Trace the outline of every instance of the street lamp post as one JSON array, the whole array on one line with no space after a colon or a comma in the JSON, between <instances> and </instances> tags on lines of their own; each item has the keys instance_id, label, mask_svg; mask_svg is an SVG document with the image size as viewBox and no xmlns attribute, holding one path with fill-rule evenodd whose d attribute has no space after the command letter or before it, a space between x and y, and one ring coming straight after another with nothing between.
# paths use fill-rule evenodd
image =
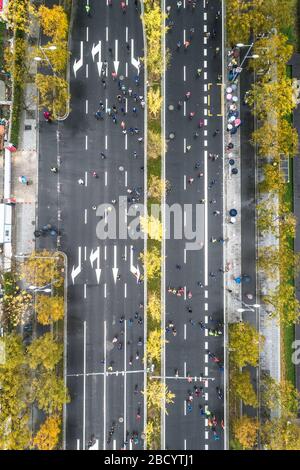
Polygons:
<instances>
[{"instance_id":1,"label":"street lamp post","mask_svg":"<svg viewBox=\"0 0 300 470\"><path fill-rule=\"evenodd\" d=\"M252 58L255 59L259 58L259 55L257 54L253 54L251 57L250 53L254 45L254 43L253 41L250 45L248 44L239 43L235 45L239 48L248 47L248 50L241 64L240 64L239 68L242 69L245 62L248 58ZM233 81L234 81L240 72L236 72L232 80Z\"/></svg>"},{"instance_id":2,"label":"street lamp post","mask_svg":"<svg viewBox=\"0 0 300 470\"><path fill-rule=\"evenodd\" d=\"M56 76L57 76L47 55L47 54L44 52L48 50L53 51L57 49L58 48L54 45L50 45L52 46L46 47L38 46L40 51L41 51L44 57L48 63L55 77ZM40 62L44 59L43 58L39 56L35 56L34 59L36 62Z\"/></svg>"}]
</instances>

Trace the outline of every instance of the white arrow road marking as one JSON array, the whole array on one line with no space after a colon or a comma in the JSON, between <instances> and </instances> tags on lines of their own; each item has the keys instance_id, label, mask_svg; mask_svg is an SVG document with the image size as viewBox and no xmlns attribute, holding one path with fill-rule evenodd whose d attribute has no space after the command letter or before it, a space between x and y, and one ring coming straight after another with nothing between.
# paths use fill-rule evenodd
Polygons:
<instances>
[{"instance_id":1,"label":"white arrow road marking","mask_svg":"<svg viewBox=\"0 0 300 470\"><path fill-rule=\"evenodd\" d=\"M75 279L81 272L82 267L81 264L81 247L78 247L78 257L79 263L77 267L75 268L74 264L71 273L72 280L73 286L74 284Z\"/></svg>"},{"instance_id":2,"label":"white arrow road marking","mask_svg":"<svg viewBox=\"0 0 300 470\"><path fill-rule=\"evenodd\" d=\"M118 273L119 269L117 267L117 247L115 244L114 249L114 267L112 268L113 272L114 282L116 283Z\"/></svg>"},{"instance_id":3,"label":"white arrow road marking","mask_svg":"<svg viewBox=\"0 0 300 470\"><path fill-rule=\"evenodd\" d=\"M93 250L91 251L90 260L92 268L93 268L94 262L96 259L97 261L97 266L95 270L98 284L100 283L101 272L100 265L100 247L96 247L98 248L94 251Z\"/></svg>"},{"instance_id":4,"label":"white arrow road marking","mask_svg":"<svg viewBox=\"0 0 300 470\"><path fill-rule=\"evenodd\" d=\"M115 42L115 55L114 66L116 74L118 73L119 64L118 57L118 39L116 39Z\"/></svg>"},{"instance_id":5,"label":"white arrow road marking","mask_svg":"<svg viewBox=\"0 0 300 470\"><path fill-rule=\"evenodd\" d=\"M92 51L91 50L93 61L94 62L95 57L98 53L98 60L97 65L99 76L100 78L103 64L102 59L102 45L100 40L99 43L97 45L93 44Z\"/></svg>"},{"instance_id":6,"label":"white arrow road marking","mask_svg":"<svg viewBox=\"0 0 300 470\"><path fill-rule=\"evenodd\" d=\"M78 61L75 59L73 67L73 71L76 79L76 75L77 73L83 65L83 41L81 41L80 44L80 59Z\"/></svg>"},{"instance_id":7,"label":"white arrow road marking","mask_svg":"<svg viewBox=\"0 0 300 470\"><path fill-rule=\"evenodd\" d=\"M134 39L131 39L131 62L133 66L137 69L139 75L140 69L140 58L136 59L134 57Z\"/></svg>"},{"instance_id":8,"label":"white arrow road marking","mask_svg":"<svg viewBox=\"0 0 300 470\"><path fill-rule=\"evenodd\" d=\"M133 246L130 246L130 270L133 275L137 278L137 282L139 280L140 276L140 271L139 266L135 267L133 263Z\"/></svg>"}]
</instances>

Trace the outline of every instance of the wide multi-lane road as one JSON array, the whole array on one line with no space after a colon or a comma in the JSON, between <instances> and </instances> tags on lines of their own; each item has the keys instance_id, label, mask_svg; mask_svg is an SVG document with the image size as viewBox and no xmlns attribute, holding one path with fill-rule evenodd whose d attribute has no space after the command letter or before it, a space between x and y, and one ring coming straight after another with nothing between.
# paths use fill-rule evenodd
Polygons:
<instances>
[{"instance_id":1,"label":"wide multi-lane road","mask_svg":"<svg viewBox=\"0 0 300 470\"><path fill-rule=\"evenodd\" d=\"M72 29L70 78L71 110L69 117L58 125L40 122L39 204L39 227L49 223L61 229L61 248L68 256L67 369L67 385L72 399L66 410L66 449L86 449L92 437L94 449L144 448L141 432L144 428L144 402L142 393L145 375L143 362L144 350L144 285L140 278L141 264L138 258L144 247L144 240L120 239L119 228L126 230L130 221L127 215L128 204L144 202L144 79L138 58L143 56L143 35L140 12L131 0L123 12L119 1L110 6L106 0L90 0L90 14L86 14L84 2L76 2ZM116 211L116 234L105 240L101 239L101 224L112 222ZM40 240L40 246L55 246L56 238ZM58 173L50 173L53 166L58 168ZM99 206L105 203L111 206L105 209ZM119 196L125 197L119 206ZM99 110L98 119L94 115Z\"/></svg>"},{"instance_id":2,"label":"wide multi-lane road","mask_svg":"<svg viewBox=\"0 0 300 470\"><path fill-rule=\"evenodd\" d=\"M170 29L166 37L166 48L171 52L171 60L165 76L165 131L168 142L165 160L165 177L171 184L171 189L165 201L170 205L178 203L183 209L183 230L191 229L192 224L187 212L191 206L194 217L193 227L203 239L203 246L198 244L193 251L186 250L186 239L167 240L165 245L166 263L165 267L166 293L165 321L167 342L165 347L164 364L167 385L176 396L174 405L169 406L163 429L163 438L167 449L224 449L223 410L223 366L224 362L223 313L223 170L222 63L223 47L222 4L219 0L190 2L186 0L179 9L176 2L166 1L165 8L169 15L166 22ZM197 225L195 218L195 203L203 205ZM216 331L217 336L211 336Z\"/></svg>"}]
</instances>

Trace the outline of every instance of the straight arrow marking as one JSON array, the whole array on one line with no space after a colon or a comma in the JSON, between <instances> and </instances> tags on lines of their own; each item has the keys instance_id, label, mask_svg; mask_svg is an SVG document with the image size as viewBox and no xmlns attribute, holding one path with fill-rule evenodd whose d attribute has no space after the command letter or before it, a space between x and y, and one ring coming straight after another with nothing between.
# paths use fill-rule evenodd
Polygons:
<instances>
[{"instance_id":1,"label":"straight arrow marking","mask_svg":"<svg viewBox=\"0 0 300 470\"><path fill-rule=\"evenodd\" d=\"M118 39L116 39L115 42L115 55L114 66L116 74L118 73L119 64L118 57Z\"/></svg>"},{"instance_id":2,"label":"straight arrow marking","mask_svg":"<svg viewBox=\"0 0 300 470\"><path fill-rule=\"evenodd\" d=\"M95 261L96 259L97 261L97 266L95 270L98 284L100 283L101 272L100 265L100 247L96 247L98 248L94 251L92 249L90 256L90 261L92 269Z\"/></svg>"},{"instance_id":3,"label":"straight arrow marking","mask_svg":"<svg viewBox=\"0 0 300 470\"><path fill-rule=\"evenodd\" d=\"M114 267L112 268L113 272L114 282L116 283L118 272L119 271L117 267L117 247L118 246L114 245Z\"/></svg>"}]
</instances>

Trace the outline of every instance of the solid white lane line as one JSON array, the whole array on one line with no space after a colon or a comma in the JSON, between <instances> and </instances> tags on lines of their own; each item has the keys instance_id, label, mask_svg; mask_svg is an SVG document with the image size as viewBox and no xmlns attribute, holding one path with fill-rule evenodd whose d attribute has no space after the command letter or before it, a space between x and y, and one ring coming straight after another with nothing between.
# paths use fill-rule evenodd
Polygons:
<instances>
[{"instance_id":1,"label":"solid white lane line","mask_svg":"<svg viewBox=\"0 0 300 470\"><path fill-rule=\"evenodd\" d=\"M207 56L207 49L205 47L204 52L204 56Z\"/></svg>"},{"instance_id":2,"label":"solid white lane line","mask_svg":"<svg viewBox=\"0 0 300 470\"><path fill-rule=\"evenodd\" d=\"M104 298L108 297L107 296L107 285L108 284L104 283Z\"/></svg>"},{"instance_id":3,"label":"solid white lane line","mask_svg":"<svg viewBox=\"0 0 300 470\"><path fill-rule=\"evenodd\" d=\"M89 28L87 25L86 30L86 42L90 41L89 40Z\"/></svg>"},{"instance_id":4,"label":"solid white lane line","mask_svg":"<svg viewBox=\"0 0 300 470\"><path fill-rule=\"evenodd\" d=\"M128 42L128 26L126 26L126 42Z\"/></svg>"},{"instance_id":5,"label":"solid white lane line","mask_svg":"<svg viewBox=\"0 0 300 470\"><path fill-rule=\"evenodd\" d=\"M128 137L126 133L125 138L125 150L129 149L128 148Z\"/></svg>"},{"instance_id":6,"label":"solid white lane line","mask_svg":"<svg viewBox=\"0 0 300 470\"><path fill-rule=\"evenodd\" d=\"M205 324L208 324L208 316L205 316Z\"/></svg>"},{"instance_id":7,"label":"solid white lane line","mask_svg":"<svg viewBox=\"0 0 300 470\"><path fill-rule=\"evenodd\" d=\"M187 449L186 444L186 439L184 439L184 450L186 450Z\"/></svg>"},{"instance_id":8,"label":"solid white lane line","mask_svg":"<svg viewBox=\"0 0 300 470\"><path fill-rule=\"evenodd\" d=\"M208 354L205 354L205 363L208 363Z\"/></svg>"},{"instance_id":9,"label":"solid white lane line","mask_svg":"<svg viewBox=\"0 0 300 470\"><path fill-rule=\"evenodd\" d=\"M184 153L186 153L186 138L184 138Z\"/></svg>"},{"instance_id":10,"label":"solid white lane line","mask_svg":"<svg viewBox=\"0 0 300 470\"><path fill-rule=\"evenodd\" d=\"M128 77L128 62L126 62L125 67L125 76Z\"/></svg>"},{"instance_id":11,"label":"solid white lane line","mask_svg":"<svg viewBox=\"0 0 300 470\"><path fill-rule=\"evenodd\" d=\"M108 41L108 27L106 27L106 41Z\"/></svg>"},{"instance_id":12,"label":"solid white lane line","mask_svg":"<svg viewBox=\"0 0 300 470\"><path fill-rule=\"evenodd\" d=\"M88 100L86 100L86 104L85 111L87 115L88 113Z\"/></svg>"},{"instance_id":13,"label":"solid white lane line","mask_svg":"<svg viewBox=\"0 0 300 470\"><path fill-rule=\"evenodd\" d=\"M108 146L108 137L106 134L105 139L105 150L107 150Z\"/></svg>"},{"instance_id":14,"label":"solid white lane line","mask_svg":"<svg viewBox=\"0 0 300 470\"><path fill-rule=\"evenodd\" d=\"M208 110L206 109L204 109L204 115L207 116L208 114Z\"/></svg>"},{"instance_id":15,"label":"solid white lane line","mask_svg":"<svg viewBox=\"0 0 300 470\"><path fill-rule=\"evenodd\" d=\"M208 99L208 97L206 96L204 96L204 104L207 105Z\"/></svg>"},{"instance_id":16,"label":"solid white lane line","mask_svg":"<svg viewBox=\"0 0 300 470\"><path fill-rule=\"evenodd\" d=\"M87 186L87 170L85 173L85 186Z\"/></svg>"},{"instance_id":17,"label":"solid white lane line","mask_svg":"<svg viewBox=\"0 0 300 470\"><path fill-rule=\"evenodd\" d=\"M107 186L108 182L108 173L109 172L105 171L105 186Z\"/></svg>"},{"instance_id":18,"label":"solid white lane line","mask_svg":"<svg viewBox=\"0 0 300 470\"><path fill-rule=\"evenodd\" d=\"M207 137L208 135L208 131L206 130L204 130L204 136Z\"/></svg>"},{"instance_id":19,"label":"solid white lane line","mask_svg":"<svg viewBox=\"0 0 300 470\"><path fill-rule=\"evenodd\" d=\"M127 422L127 376L126 372L127 364L127 335L126 322L124 322L124 372L124 423L124 432L123 430L124 441L126 440ZM125 297L126 299L126 294Z\"/></svg>"},{"instance_id":20,"label":"solid white lane line","mask_svg":"<svg viewBox=\"0 0 300 470\"><path fill-rule=\"evenodd\" d=\"M124 249L124 260L127 261L127 246L125 246Z\"/></svg>"},{"instance_id":21,"label":"solid white lane line","mask_svg":"<svg viewBox=\"0 0 300 470\"><path fill-rule=\"evenodd\" d=\"M206 84L204 84L204 92L207 92L208 90L208 85Z\"/></svg>"},{"instance_id":22,"label":"solid white lane line","mask_svg":"<svg viewBox=\"0 0 300 470\"><path fill-rule=\"evenodd\" d=\"M85 245L84 250L84 259L86 262L87 256L87 248Z\"/></svg>"},{"instance_id":23,"label":"solid white lane line","mask_svg":"<svg viewBox=\"0 0 300 470\"><path fill-rule=\"evenodd\" d=\"M184 377L186 377L187 367L186 366L186 362L184 362Z\"/></svg>"},{"instance_id":24,"label":"solid white lane line","mask_svg":"<svg viewBox=\"0 0 300 470\"><path fill-rule=\"evenodd\" d=\"M183 33L183 43L187 42L186 41L186 31L184 28Z\"/></svg>"},{"instance_id":25,"label":"solid white lane line","mask_svg":"<svg viewBox=\"0 0 300 470\"><path fill-rule=\"evenodd\" d=\"M183 69L184 83L186 80L186 66L185 65Z\"/></svg>"},{"instance_id":26,"label":"solid white lane line","mask_svg":"<svg viewBox=\"0 0 300 470\"><path fill-rule=\"evenodd\" d=\"M184 300L186 300L187 296L187 290L185 285L184 287Z\"/></svg>"},{"instance_id":27,"label":"solid white lane line","mask_svg":"<svg viewBox=\"0 0 300 470\"><path fill-rule=\"evenodd\" d=\"M205 337L208 337L208 329L205 329Z\"/></svg>"},{"instance_id":28,"label":"solid white lane line","mask_svg":"<svg viewBox=\"0 0 300 470\"><path fill-rule=\"evenodd\" d=\"M204 384L205 382L205 388L208 388L208 384L209 384L208 380L205 380Z\"/></svg>"},{"instance_id":29,"label":"solid white lane line","mask_svg":"<svg viewBox=\"0 0 300 470\"><path fill-rule=\"evenodd\" d=\"M206 149L204 152L204 193L205 205L204 203L205 209L205 222L204 220L205 226L205 230L204 255L204 270L205 282L204 280L206 287L208 284L208 152Z\"/></svg>"},{"instance_id":30,"label":"solid white lane line","mask_svg":"<svg viewBox=\"0 0 300 470\"><path fill-rule=\"evenodd\" d=\"M84 299L86 299L87 295L87 286L85 282L84 284Z\"/></svg>"},{"instance_id":31,"label":"solid white lane line","mask_svg":"<svg viewBox=\"0 0 300 470\"><path fill-rule=\"evenodd\" d=\"M125 171L125 187L127 187L127 183L128 175L127 171Z\"/></svg>"},{"instance_id":32,"label":"solid white lane line","mask_svg":"<svg viewBox=\"0 0 300 470\"><path fill-rule=\"evenodd\" d=\"M187 178L185 174L184 177L184 190L186 190Z\"/></svg>"},{"instance_id":33,"label":"solid white lane line","mask_svg":"<svg viewBox=\"0 0 300 470\"><path fill-rule=\"evenodd\" d=\"M184 264L186 264L186 249L184 249Z\"/></svg>"},{"instance_id":34,"label":"solid white lane line","mask_svg":"<svg viewBox=\"0 0 300 470\"><path fill-rule=\"evenodd\" d=\"M83 448L85 451L86 443L86 435L85 437L86 429L86 379L86 321L84 321L83 326L84 331L83 332L83 349L84 347L83 354Z\"/></svg>"},{"instance_id":35,"label":"solid white lane line","mask_svg":"<svg viewBox=\"0 0 300 470\"><path fill-rule=\"evenodd\" d=\"M108 100L106 97L105 102L105 113L107 113L108 105Z\"/></svg>"},{"instance_id":36,"label":"solid white lane line","mask_svg":"<svg viewBox=\"0 0 300 470\"><path fill-rule=\"evenodd\" d=\"M209 291L205 290L205 298L208 298L208 292Z\"/></svg>"},{"instance_id":37,"label":"solid white lane line","mask_svg":"<svg viewBox=\"0 0 300 470\"><path fill-rule=\"evenodd\" d=\"M208 303L205 303L205 307L204 305L205 308L205 311L208 311Z\"/></svg>"},{"instance_id":38,"label":"solid white lane line","mask_svg":"<svg viewBox=\"0 0 300 470\"><path fill-rule=\"evenodd\" d=\"M127 283L124 283L124 297L126 300L127 296Z\"/></svg>"},{"instance_id":39,"label":"solid white lane line","mask_svg":"<svg viewBox=\"0 0 300 470\"><path fill-rule=\"evenodd\" d=\"M208 76L207 72L204 72L204 80L207 80Z\"/></svg>"},{"instance_id":40,"label":"solid white lane line","mask_svg":"<svg viewBox=\"0 0 300 470\"><path fill-rule=\"evenodd\" d=\"M209 436L208 435L208 431L205 431L205 439L208 440Z\"/></svg>"},{"instance_id":41,"label":"solid white lane line","mask_svg":"<svg viewBox=\"0 0 300 470\"><path fill-rule=\"evenodd\" d=\"M186 324L184 324L184 340L186 340Z\"/></svg>"},{"instance_id":42,"label":"solid white lane line","mask_svg":"<svg viewBox=\"0 0 300 470\"><path fill-rule=\"evenodd\" d=\"M206 35L204 38L204 45L207 45L208 41Z\"/></svg>"},{"instance_id":43,"label":"solid white lane line","mask_svg":"<svg viewBox=\"0 0 300 470\"><path fill-rule=\"evenodd\" d=\"M184 108L183 106L184 110L184 116L186 116L186 103L184 100Z\"/></svg>"},{"instance_id":44,"label":"solid white lane line","mask_svg":"<svg viewBox=\"0 0 300 470\"><path fill-rule=\"evenodd\" d=\"M205 401L208 401L208 394L206 391L205 396Z\"/></svg>"},{"instance_id":45,"label":"solid white lane line","mask_svg":"<svg viewBox=\"0 0 300 470\"><path fill-rule=\"evenodd\" d=\"M87 224L87 209L85 209L85 217L84 215L85 224Z\"/></svg>"},{"instance_id":46,"label":"solid white lane line","mask_svg":"<svg viewBox=\"0 0 300 470\"><path fill-rule=\"evenodd\" d=\"M88 150L88 137L86 134L85 139L85 150Z\"/></svg>"},{"instance_id":47,"label":"solid white lane line","mask_svg":"<svg viewBox=\"0 0 300 470\"><path fill-rule=\"evenodd\" d=\"M208 342L206 340L205 345L205 349L208 350Z\"/></svg>"},{"instance_id":48,"label":"solid white lane line","mask_svg":"<svg viewBox=\"0 0 300 470\"><path fill-rule=\"evenodd\" d=\"M209 450L208 446L209 445L205 444L205 450Z\"/></svg>"},{"instance_id":49,"label":"solid white lane line","mask_svg":"<svg viewBox=\"0 0 300 470\"><path fill-rule=\"evenodd\" d=\"M104 258L106 262L107 259L107 246L105 246L104 249Z\"/></svg>"},{"instance_id":50,"label":"solid white lane line","mask_svg":"<svg viewBox=\"0 0 300 470\"><path fill-rule=\"evenodd\" d=\"M208 425L208 420L209 419L205 418L205 427L209 426Z\"/></svg>"},{"instance_id":51,"label":"solid white lane line","mask_svg":"<svg viewBox=\"0 0 300 470\"><path fill-rule=\"evenodd\" d=\"M207 66L207 61L205 59L204 63L204 67L206 70Z\"/></svg>"},{"instance_id":52,"label":"solid white lane line","mask_svg":"<svg viewBox=\"0 0 300 470\"><path fill-rule=\"evenodd\" d=\"M80 439L77 439L77 450L80 450Z\"/></svg>"},{"instance_id":53,"label":"solid white lane line","mask_svg":"<svg viewBox=\"0 0 300 470\"><path fill-rule=\"evenodd\" d=\"M208 119L204 119L204 126L207 127L208 123Z\"/></svg>"},{"instance_id":54,"label":"solid white lane line","mask_svg":"<svg viewBox=\"0 0 300 470\"><path fill-rule=\"evenodd\" d=\"M207 14L208 13L204 12L204 21L207 21Z\"/></svg>"},{"instance_id":55,"label":"solid white lane line","mask_svg":"<svg viewBox=\"0 0 300 470\"><path fill-rule=\"evenodd\" d=\"M204 28L204 33L208 32L207 31L207 25L205 23Z\"/></svg>"},{"instance_id":56,"label":"solid white lane line","mask_svg":"<svg viewBox=\"0 0 300 470\"><path fill-rule=\"evenodd\" d=\"M126 114L128 111L128 100L129 99L125 98L125 108Z\"/></svg>"},{"instance_id":57,"label":"solid white lane line","mask_svg":"<svg viewBox=\"0 0 300 470\"><path fill-rule=\"evenodd\" d=\"M208 376L208 367L205 367L205 376Z\"/></svg>"},{"instance_id":58,"label":"solid white lane line","mask_svg":"<svg viewBox=\"0 0 300 470\"><path fill-rule=\"evenodd\" d=\"M208 147L208 141L206 140L204 140L204 147Z\"/></svg>"},{"instance_id":59,"label":"solid white lane line","mask_svg":"<svg viewBox=\"0 0 300 470\"><path fill-rule=\"evenodd\" d=\"M106 447L106 373L104 373L103 388L103 448L105 451ZM107 336L106 327L106 320L104 320L104 340L103 344L104 348L103 356L104 360L104 372L106 372L106 334Z\"/></svg>"},{"instance_id":60,"label":"solid white lane line","mask_svg":"<svg viewBox=\"0 0 300 470\"><path fill-rule=\"evenodd\" d=\"M184 210L184 227L186 227L186 218L187 220L186 214L186 210Z\"/></svg>"},{"instance_id":61,"label":"solid white lane line","mask_svg":"<svg viewBox=\"0 0 300 470\"><path fill-rule=\"evenodd\" d=\"M184 400L184 416L186 416L186 400Z\"/></svg>"},{"instance_id":62,"label":"solid white lane line","mask_svg":"<svg viewBox=\"0 0 300 470\"><path fill-rule=\"evenodd\" d=\"M89 75L88 64L86 64L86 77L87 79Z\"/></svg>"},{"instance_id":63,"label":"solid white lane line","mask_svg":"<svg viewBox=\"0 0 300 470\"><path fill-rule=\"evenodd\" d=\"M113 450L116 450L116 441L114 438L113 443Z\"/></svg>"}]
</instances>

